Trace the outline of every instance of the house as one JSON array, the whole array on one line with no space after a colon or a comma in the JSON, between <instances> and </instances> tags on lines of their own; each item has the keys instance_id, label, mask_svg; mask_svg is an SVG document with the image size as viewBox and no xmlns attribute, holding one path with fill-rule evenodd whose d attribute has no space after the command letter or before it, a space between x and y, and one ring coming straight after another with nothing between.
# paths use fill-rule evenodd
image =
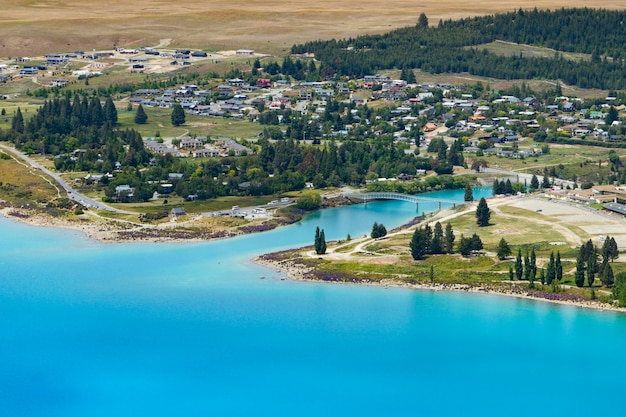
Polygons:
<instances>
[{"instance_id":1,"label":"house","mask_svg":"<svg viewBox=\"0 0 626 417\"><path fill-rule=\"evenodd\" d=\"M193 157L195 158L199 158L218 157L220 152L216 149L197 149L192 152Z\"/></svg>"},{"instance_id":2,"label":"house","mask_svg":"<svg viewBox=\"0 0 626 417\"><path fill-rule=\"evenodd\" d=\"M120 202L130 202L134 196L134 188L127 184L123 185L116 186L115 191L115 198Z\"/></svg>"},{"instance_id":3,"label":"house","mask_svg":"<svg viewBox=\"0 0 626 417\"><path fill-rule=\"evenodd\" d=\"M54 79L47 85L50 87L62 87L67 86L70 82L69 80L63 79Z\"/></svg>"},{"instance_id":4,"label":"house","mask_svg":"<svg viewBox=\"0 0 626 417\"><path fill-rule=\"evenodd\" d=\"M434 123L430 123L430 122L426 124L423 129L425 133L426 132L429 132L434 131L437 127Z\"/></svg>"},{"instance_id":5,"label":"house","mask_svg":"<svg viewBox=\"0 0 626 417\"><path fill-rule=\"evenodd\" d=\"M202 141L196 138L196 139L189 138L185 138L183 139L182 139L180 144L180 148L187 149L196 149L202 147Z\"/></svg>"},{"instance_id":6,"label":"house","mask_svg":"<svg viewBox=\"0 0 626 417\"><path fill-rule=\"evenodd\" d=\"M176 219L178 217L182 216L186 214L185 209L182 207L178 207L176 208L172 208L170 212L170 216L172 219Z\"/></svg>"},{"instance_id":7,"label":"house","mask_svg":"<svg viewBox=\"0 0 626 417\"><path fill-rule=\"evenodd\" d=\"M161 184L159 188L160 188L160 194L169 194L173 192L174 191L174 187L173 184L169 183L164 183L166 184Z\"/></svg>"},{"instance_id":8,"label":"house","mask_svg":"<svg viewBox=\"0 0 626 417\"><path fill-rule=\"evenodd\" d=\"M229 138L220 138L218 142L224 147L227 153L233 151L238 157L244 151L248 154L252 154L253 152L251 149L244 146Z\"/></svg>"},{"instance_id":9,"label":"house","mask_svg":"<svg viewBox=\"0 0 626 417\"><path fill-rule=\"evenodd\" d=\"M271 86L271 80L266 78L259 78L258 80L257 78L256 85L259 87L263 88L267 88Z\"/></svg>"},{"instance_id":10,"label":"house","mask_svg":"<svg viewBox=\"0 0 626 417\"><path fill-rule=\"evenodd\" d=\"M38 68L26 67L19 72L20 75L34 75L38 74Z\"/></svg>"},{"instance_id":11,"label":"house","mask_svg":"<svg viewBox=\"0 0 626 417\"><path fill-rule=\"evenodd\" d=\"M237 78L233 78L235 79L229 79L228 82L230 85L240 87L246 82L244 80Z\"/></svg>"},{"instance_id":12,"label":"house","mask_svg":"<svg viewBox=\"0 0 626 417\"><path fill-rule=\"evenodd\" d=\"M299 98L302 100L311 100L313 97L313 91L309 90L300 90L299 93Z\"/></svg>"},{"instance_id":13,"label":"house","mask_svg":"<svg viewBox=\"0 0 626 417\"><path fill-rule=\"evenodd\" d=\"M576 111L576 104L573 102L566 102L563 106L562 110L564 111L562 112L572 112Z\"/></svg>"}]
</instances>

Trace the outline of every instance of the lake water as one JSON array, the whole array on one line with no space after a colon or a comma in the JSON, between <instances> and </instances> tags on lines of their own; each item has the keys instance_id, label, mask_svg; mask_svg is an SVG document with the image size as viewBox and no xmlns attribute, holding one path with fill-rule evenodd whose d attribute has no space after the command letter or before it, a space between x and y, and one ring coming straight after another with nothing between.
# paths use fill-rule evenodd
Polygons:
<instances>
[{"instance_id":1,"label":"lake water","mask_svg":"<svg viewBox=\"0 0 626 417\"><path fill-rule=\"evenodd\" d=\"M626 366L619 352L626 348L626 315L483 294L452 293L290 281L249 261L256 254L312 243L316 225L325 229L328 240L368 233L374 220L391 229L416 216L414 204L399 202L378 202L322 211L297 224L264 233L205 243L149 244L99 244L71 231L30 227L0 217L0 416L418 416L534 416L620 414L621 385ZM463 190L436 193L442 198L462 200ZM420 204L420 211L432 209Z\"/></svg>"}]
</instances>

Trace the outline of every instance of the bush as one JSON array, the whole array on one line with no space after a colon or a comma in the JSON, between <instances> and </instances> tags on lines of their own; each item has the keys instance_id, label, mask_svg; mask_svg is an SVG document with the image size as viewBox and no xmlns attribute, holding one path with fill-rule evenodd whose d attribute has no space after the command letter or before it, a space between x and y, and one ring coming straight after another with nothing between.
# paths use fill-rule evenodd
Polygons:
<instances>
[{"instance_id":1,"label":"bush","mask_svg":"<svg viewBox=\"0 0 626 417\"><path fill-rule=\"evenodd\" d=\"M321 194L314 192L307 192L302 195L298 200L295 206L300 209L310 211L319 209L321 205L322 201Z\"/></svg>"}]
</instances>

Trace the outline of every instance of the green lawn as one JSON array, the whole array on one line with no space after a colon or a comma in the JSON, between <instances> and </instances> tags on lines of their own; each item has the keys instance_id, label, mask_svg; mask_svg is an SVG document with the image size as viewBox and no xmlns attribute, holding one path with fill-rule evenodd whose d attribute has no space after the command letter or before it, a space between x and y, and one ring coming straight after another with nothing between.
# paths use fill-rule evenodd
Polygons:
<instances>
[{"instance_id":1,"label":"green lawn","mask_svg":"<svg viewBox=\"0 0 626 417\"><path fill-rule=\"evenodd\" d=\"M133 105L133 109L129 112L126 107L118 108L118 120L121 128L132 128L138 130L143 138L152 137L156 137L158 132L162 138L172 138L187 134L191 136L208 136L212 138L223 137L229 137L239 139L253 139L258 137L258 134L264 129L261 125L244 120L227 119L220 117L208 117L202 116L186 115L186 124L176 127L171 124L171 109L146 107L144 109L148 117L147 123L142 125L134 124L134 119L137 105Z\"/></svg>"}]
</instances>

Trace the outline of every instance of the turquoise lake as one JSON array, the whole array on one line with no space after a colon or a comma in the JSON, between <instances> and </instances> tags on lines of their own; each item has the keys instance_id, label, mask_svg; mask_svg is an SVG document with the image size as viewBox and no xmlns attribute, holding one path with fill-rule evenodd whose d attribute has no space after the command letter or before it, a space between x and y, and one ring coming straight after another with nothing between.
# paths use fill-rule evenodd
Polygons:
<instances>
[{"instance_id":1,"label":"turquoise lake","mask_svg":"<svg viewBox=\"0 0 626 417\"><path fill-rule=\"evenodd\" d=\"M313 214L300 223L269 232L204 243L142 243L100 244L72 231L31 227L0 217L0 416L39 416L503 416L620 415L626 364L618 353L626 348L626 319L625 315L500 296L288 281L280 274L249 262L255 254L312 244L316 226L324 228L328 240L369 233L374 220L390 229L411 220L417 213L413 204L393 201L326 210ZM463 189L429 194L462 202ZM420 212L437 208L420 203ZM491 190L475 190L477 198Z\"/></svg>"}]
</instances>

